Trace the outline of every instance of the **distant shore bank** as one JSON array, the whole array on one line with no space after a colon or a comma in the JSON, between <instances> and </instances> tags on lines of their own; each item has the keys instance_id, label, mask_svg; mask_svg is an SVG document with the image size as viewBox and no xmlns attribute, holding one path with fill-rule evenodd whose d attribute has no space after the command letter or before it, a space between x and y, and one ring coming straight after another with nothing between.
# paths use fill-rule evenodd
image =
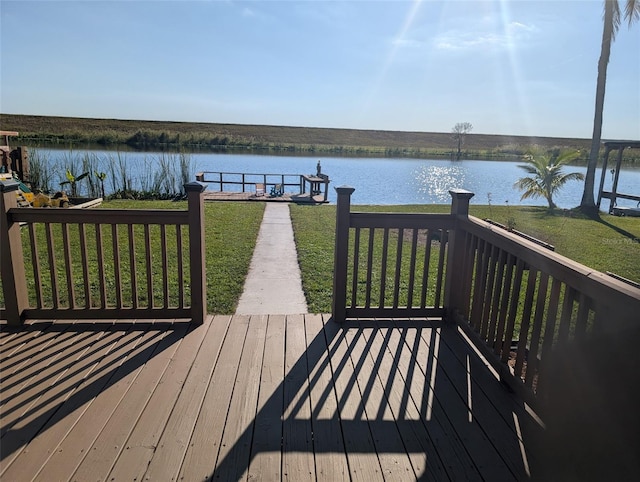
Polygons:
<instances>
[{"instance_id":1,"label":"distant shore bank","mask_svg":"<svg viewBox=\"0 0 640 482\"><path fill-rule=\"evenodd\" d=\"M451 133L435 133L254 125L106 119L0 114L1 130L18 131L19 136L11 140L13 145L32 145L58 147L94 146L98 148L113 148L124 146L136 150L171 150L188 149L219 152L231 152L250 149L256 152L319 155L431 158L450 158L457 147ZM586 162L591 139L492 135L470 133L465 136L462 157L468 158L516 160L533 149L574 149L583 151ZM640 163L640 152L626 151L625 162Z\"/></svg>"}]
</instances>

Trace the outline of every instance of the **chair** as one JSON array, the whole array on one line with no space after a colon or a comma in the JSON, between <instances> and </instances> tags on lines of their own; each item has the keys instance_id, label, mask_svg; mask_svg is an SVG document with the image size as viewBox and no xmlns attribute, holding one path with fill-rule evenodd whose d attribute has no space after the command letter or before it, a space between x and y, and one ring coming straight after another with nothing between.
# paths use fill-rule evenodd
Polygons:
<instances>
[{"instance_id":1,"label":"chair","mask_svg":"<svg viewBox=\"0 0 640 482\"><path fill-rule=\"evenodd\" d=\"M275 184L272 188L270 194L271 197L279 197L283 195L284 193L284 186L281 184Z\"/></svg>"},{"instance_id":2,"label":"chair","mask_svg":"<svg viewBox=\"0 0 640 482\"><path fill-rule=\"evenodd\" d=\"M255 196L264 196L265 194L265 185L262 183L256 183L255 186Z\"/></svg>"}]
</instances>

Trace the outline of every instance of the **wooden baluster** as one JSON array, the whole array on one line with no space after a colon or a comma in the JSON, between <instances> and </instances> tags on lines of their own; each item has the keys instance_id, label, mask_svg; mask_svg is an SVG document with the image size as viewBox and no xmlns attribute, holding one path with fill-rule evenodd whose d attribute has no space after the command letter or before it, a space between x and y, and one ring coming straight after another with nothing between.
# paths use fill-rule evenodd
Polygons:
<instances>
[{"instance_id":1,"label":"wooden baluster","mask_svg":"<svg viewBox=\"0 0 640 482\"><path fill-rule=\"evenodd\" d=\"M62 223L61 227L62 231L62 239L64 255L64 261L66 272L67 291L69 300L69 309L75 309L76 307L73 270L71 256L71 251L69 235L69 228L67 223Z\"/></svg>"},{"instance_id":2,"label":"wooden baluster","mask_svg":"<svg viewBox=\"0 0 640 482\"><path fill-rule=\"evenodd\" d=\"M361 228L355 228L354 233L354 247L353 254L352 277L351 304L350 305L352 308L357 306L358 296L358 288L359 266L359 255Z\"/></svg>"},{"instance_id":3,"label":"wooden baluster","mask_svg":"<svg viewBox=\"0 0 640 482\"><path fill-rule=\"evenodd\" d=\"M42 282L38 244L36 234L35 223L29 223L28 227L29 231L31 254L31 261L33 270L36 305L37 308L43 308Z\"/></svg>"},{"instance_id":4,"label":"wooden baluster","mask_svg":"<svg viewBox=\"0 0 640 482\"><path fill-rule=\"evenodd\" d=\"M424 309L427 305L428 299L428 295L429 277L431 257L431 247L433 239L433 233L431 229L426 230L426 241L424 259L424 267L422 277L422 288L421 295L420 308Z\"/></svg>"},{"instance_id":5,"label":"wooden baluster","mask_svg":"<svg viewBox=\"0 0 640 482\"><path fill-rule=\"evenodd\" d=\"M81 258L83 274L84 304L85 309L90 309L92 305L89 272L88 254L85 227L84 223L79 223L78 225L80 246Z\"/></svg>"},{"instance_id":6,"label":"wooden baluster","mask_svg":"<svg viewBox=\"0 0 640 482\"><path fill-rule=\"evenodd\" d=\"M412 241L410 255L410 260L409 277L408 288L407 307L410 308L413 306L413 296L415 279L416 259L417 254L418 234L418 229L413 228L412 233Z\"/></svg>"},{"instance_id":7,"label":"wooden baluster","mask_svg":"<svg viewBox=\"0 0 640 482\"><path fill-rule=\"evenodd\" d=\"M380 296L379 301L379 308L383 308L385 306L386 290L387 264L388 253L389 239L389 228L385 227L383 233L382 259L381 272Z\"/></svg>"},{"instance_id":8,"label":"wooden baluster","mask_svg":"<svg viewBox=\"0 0 640 482\"><path fill-rule=\"evenodd\" d=\"M372 276L373 268L374 238L375 228L369 228L369 240L368 244L367 265L367 273L366 288L365 305L368 309L371 305Z\"/></svg>"},{"instance_id":9,"label":"wooden baluster","mask_svg":"<svg viewBox=\"0 0 640 482\"><path fill-rule=\"evenodd\" d=\"M185 305L184 304L185 293L184 292L184 271L182 234L181 225L177 224L176 227L176 241L177 263L178 276L177 280L178 286L178 308L182 309Z\"/></svg>"},{"instance_id":10,"label":"wooden baluster","mask_svg":"<svg viewBox=\"0 0 640 482\"><path fill-rule=\"evenodd\" d=\"M122 281L120 261L120 251L118 229L118 225L114 223L111 225L112 241L113 259L114 263L115 301L117 309L123 309L122 294L122 287L121 285Z\"/></svg>"}]
</instances>

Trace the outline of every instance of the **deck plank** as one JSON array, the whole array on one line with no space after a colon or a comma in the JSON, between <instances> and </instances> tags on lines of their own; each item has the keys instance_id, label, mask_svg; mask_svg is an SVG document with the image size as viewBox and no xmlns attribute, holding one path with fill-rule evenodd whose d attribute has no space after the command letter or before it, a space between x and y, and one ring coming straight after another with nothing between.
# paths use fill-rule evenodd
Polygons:
<instances>
[{"instance_id":1,"label":"deck plank","mask_svg":"<svg viewBox=\"0 0 640 482\"><path fill-rule=\"evenodd\" d=\"M127 332L126 328L122 330L112 329L112 324L103 332L96 333L96 341L83 353L74 362L46 393L47 399L41 402L37 410L31 410L34 416L47 421L40 429L39 423L34 424L32 431L36 431L37 435L28 434L30 439L27 447L18 453L12 463L2 475L7 480L16 480L20 477L30 480L36 476L81 415L87 404L85 396L78 396L83 384L95 377L96 373L104 358L117 347L120 340ZM12 458L7 456L2 463L10 463ZM94 392L94 396L98 394L99 390Z\"/></svg>"},{"instance_id":2,"label":"deck plank","mask_svg":"<svg viewBox=\"0 0 640 482\"><path fill-rule=\"evenodd\" d=\"M311 422L311 410L309 397L308 374L304 320L303 315L289 315L286 320L285 357L284 402L283 441L283 480L299 481L308 480L315 480L315 468L313 452L313 440Z\"/></svg>"},{"instance_id":3,"label":"deck plank","mask_svg":"<svg viewBox=\"0 0 640 482\"><path fill-rule=\"evenodd\" d=\"M52 354L50 358L41 358L38 363L31 363L24 378L24 383L18 392L3 394L3 400L2 427L0 473L4 472L8 465L41 429L47 422L58 402L58 397L68 397L68 392L77 381L78 376L64 379L66 373L72 369L74 363L100 338L101 334L93 332L85 333L69 332L69 343L62 348L52 345L44 352Z\"/></svg>"},{"instance_id":4,"label":"deck plank","mask_svg":"<svg viewBox=\"0 0 640 482\"><path fill-rule=\"evenodd\" d=\"M185 381L162 436L159 441L150 463L144 475L145 480L176 480L183 460L196 424L196 420L218 356L231 319L231 316L216 316L214 321L211 317L200 327L195 329L206 333L197 353L191 369Z\"/></svg>"},{"instance_id":5,"label":"deck plank","mask_svg":"<svg viewBox=\"0 0 640 482\"><path fill-rule=\"evenodd\" d=\"M323 481L346 480L520 480L540 470L535 448L545 433L537 418L516 394L506 390L462 332L440 320L352 320L340 325L325 315L208 316L204 324L143 322L91 323L65 322L32 324L4 339L1 357L2 456L0 462L2 480L312 480Z\"/></svg>"},{"instance_id":6,"label":"deck plank","mask_svg":"<svg viewBox=\"0 0 640 482\"><path fill-rule=\"evenodd\" d=\"M442 401L449 407L449 400L439 400L431 386L436 381L438 372L437 360L430 351L429 347L424 341L424 337L431 338L437 341L439 336L439 325L422 322L404 324L391 330L389 346L398 346L401 351L395 358L400 373L406 385L406 405L414 404L419 413L421 421L428 433L445 468L450 480L482 480L463 444L440 405ZM438 350L435 345L432 350Z\"/></svg>"},{"instance_id":7,"label":"deck plank","mask_svg":"<svg viewBox=\"0 0 640 482\"><path fill-rule=\"evenodd\" d=\"M138 480L142 479L155 453L168 420L181 393L186 379L207 331L204 325L181 326L180 331L183 335L176 343L175 349L152 394L134 429L126 441L126 449L122 451L108 477L113 480L133 479Z\"/></svg>"},{"instance_id":8,"label":"deck plank","mask_svg":"<svg viewBox=\"0 0 640 482\"><path fill-rule=\"evenodd\" d=\"M282 447L282 409L284 402L284 390L283 383L285 368L285 315L269 315L263 358L261 367L260 388L251 452L251 459L247 476L247 480L281 480Z\"/></svg>"},{"instance_id":9,"label":"deck plank","mask_svg":"<svg viewBox=\"0 0 640 482\"><path fill-rule=\"evenodd\" d=\"M476 388L475 393L484 395L483 403L490 403L493 409L486 410L488 416L496 416L502 418L502 423L498 420L492 420L484 423L485 430L492 439L499 439L493 442L508 461L516 463L515 471L523 477L526 475L525 464L536 463L533 450L525 450L525 454L513 452L513 446L503 450L499 445L506 440L520 448L524 448L525 439L533 446L544 437L544 426L532 409L528 409L523 401L507 389L505 385L500 382L497 373L492 373L487 361L482 358L468 343L463 331L455 327L449 327L447 331L454 332L446 334L445 341L447 364L454 364L454 358L463 364L466 359L470 360L471 376ZM511 433L503 434L496 429L505 423Z\"/></svg>"},{"instance_id":10,"label":"deck plank","mask_svg":"<svg viewBox=\"0 0 640 482\"><path fill-rule=\"evenodd\" d=\"M384 344L376 345L372 326L363 326L358 323L357 327L347 329L345 338L348 344L352 345L351 358L353 364L362 401L358 411L358 420L368 423L373 439L385 480L412 480L417 477L405 448L392 412L389 408L383 387L378 376L380 366L385 355ZM419 464L424 467L424 459Z\"/></svg>"},{"instance_id":11,"label":"deck plank","mask_svg":"<svg viewBox=\"0 0 640 482\"><path fill-rule=\"evenodd\" d=\"M239 367L220 448L215 475L216 480L236 481L246 478L251 456L251 444L258 400L260 374L260 370L256 368L261 366L263 357L268 317L264 315L252 315L249 322L249 329L243 348Z\"/></svg>"},{"instance_id":12,"label":"deck plank","mask_svg":"<svg viewBox=\"0 0 640 482\"><path fill-rule=\"evenodd\" d=\"M0 389L3 396L3 413L10 409L5 404L25 387L30 382L35 384L34 376L52 362L56 354L57 346L64 346L65 340L76 335L72 333L64 333L64 328L60 330L35 330L26 345L18 345L15 349L3 348L0 363ZM5 427L5 420L0 415L0 426ZM0 430L0 434L4 434L4 430ZM68 323L67 327L72 326Z\"/></svg>"},{"instance_id":13,"label":"deck plank","mask_svg":"<svg viewBox=\"0 0 640 482\"><path fill-rule=\"evenodd\" d=\"M442 340L438 341L438 347L430 346L435 343L434 338L422 334L422 338L426 343L424 354L418 353L418 359L430 355L437 358L437 370L434 382L430 388L435 392L435 398L441 403L434 405L434 413L441 412L443 416L447 418L458 436L462 441L474 464L480 474L489 480L513 480L514 476L505 465L503 460L490 442L473 416L472 407L468 406L467 400L462 398L455 389L449 377L452 370L461 370L461 366L447 367L445 362L440 360ZM436 330L440 339L442 336L442 329ZM447 374L447 368L451 369Z\"/></svg>"},{"instance_id":14,"label":"deck plank","mask_svg":"<svg viewBox=\"0 0 640 482\"><path fill-rule=\"evenodd\" d=\"M86 456L77 469L73 476L75 480L105 479L122 453L127 448L127 440L135 428L174 353L186 331L186 327L182 324L177 329L160 334L156 339L156 343L148 347L146 351L139 354L140 361L145 363L143 368L118 404L111 416L95 441L88 449Z\"/></svg>"},{"instance_id":15,"label":"deck plank","mask_svg":"<svg viewBox=\"0 0 640 482\"><path fill-rule=\"evenodd\" d=\"M94 372L94 377L85 382L76 393L74 403L79 405L77 411L82 413L73 426L61 440L55 450L36 476L35 480L47 481L54 480L68 480L85 457L88 449L93 443L117 406L119 402L144 366L144 362L150 355L141 355L155 344L159 333L148 330L141 332L135 324L121 323L129 328L127 333L120 339L114 348L101 362Z\"/></svg>"},{"instance_id":16,"label":"deck plank","mask_svg":"<svg viewBox=\"0 0 640 482\"><path fill-rule=\"evenodd\" d=\"M408 394L406 387L406 383L398 366L398 362L404 352L404 336L394 336L394 329L387 326L377 325L373 347L375 352L385 351L384 356L378 368L377 372L381 382L396 424L401 435L417 477L429 480L448 480L448 475L430 435L422 421L418 408Z\"/></svg>"},{"instance_id":17,"label":"deck plank","mask_svg":"<svg viewBox=\"0 0 640 482\"><path fill-rule=\"evenodd\" d=\"M233 390L242 353L242 349L249 325L249 316L234 316L230 323L223 345L215 365L213 373L199 412L196 426L191 438L180 473L180 480L206 480L213 477Z\"/></svg>"},{"instance_id":18,"label":"deck plank","mask_svg":"<svg viewBox=\"0 0 640 482\"><path fill-rule=\"evenodd\" d=\"M440 363L452 387L463 401L466 398L470 420L480 428L483 434L482 441L487 440L501 458L504 466L510 470L514 479L521 480L529 477L528 469L523 465L516 433L512 418L509 425L500 415L495 406L484 391L480 389L475 377L477 372L487 370L486 366L479 366L476 362L477 354L469 352L463 354L463 360L459 360L452 352L449 345L458 334L452 329L446 326L442 331L442 340L438 355ZM494 379L494 383L486 386L494 388L491 392L492 398L501 399L508 395L505 387L501 387L498 381ZM486 473L488 478L493 478L491 471L496 468L496 464L492 464ZM498 476L505 477L504 473Z\"/></svg>"},{"instance_id":19,"label":"deck plank","mask_svg":"<svg viewBox=\"0 0 640 482\"><path fill-rule=\"evenodd\" d=\"M356 384L356 375L350 359L351 347L347 345L342 326L331 320L325 323L325 335L327 340L336 394L342 427L342 430L349 468L350 480L369 482L384 480L381 466L377 456L371 432L367 424L360 421L357 415L361 400Z\"/></svg>"},{"instance_id":20,"label":"deck plank","mask_svg":"<svg viewBox=\"0 0 640 482\"><path fill-rule=\"evenodd\" d=\"M312 410L311 416L314 445L316 471L318 479L327 480L349 480L349 469L347 461L334 384L321 315L305 315L305 326L307 345L307 355L309 362L310 399Z\"/></svg>"}]
</instances>

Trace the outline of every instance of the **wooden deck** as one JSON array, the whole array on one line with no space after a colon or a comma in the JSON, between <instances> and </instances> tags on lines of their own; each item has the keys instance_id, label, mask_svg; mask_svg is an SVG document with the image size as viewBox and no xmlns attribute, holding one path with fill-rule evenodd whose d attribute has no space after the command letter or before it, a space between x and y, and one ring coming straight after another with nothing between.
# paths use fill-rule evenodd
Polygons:
<instances>
[{"instance_id":1,"label":"wooden deck","mask_svg":"<svg viewBox=\"0 0 640 482\"><path fill-rule=\"evenodd\" d=\"M304 204L321 204L330 202L324 200L323 195L318 195L310 196L309 193L301 194L285 192L282 196L270 196L267 191L266 195L256 196L254 192L213 191L205 191L204 196L205 201L246 201L269 202L288 202Z\"/></svg>"},{"instance_id":2,"label":"wooden deck","mask_svg":"<svg viewBox=\"0 0 640 482\"><path fill-rule=\"evenodd\" d=\"M405 321L377 320L353 322L342 328L325 315L267 316L215 316L196 327L179 320L172 323L121 322L71 323L30 322L22 328L1 327L1 480L118 480L328 480L523 480L536 468L531 442L543 431L526 407L495 378L455 326L428 320Z\"/></svg>"}]
</instances>

